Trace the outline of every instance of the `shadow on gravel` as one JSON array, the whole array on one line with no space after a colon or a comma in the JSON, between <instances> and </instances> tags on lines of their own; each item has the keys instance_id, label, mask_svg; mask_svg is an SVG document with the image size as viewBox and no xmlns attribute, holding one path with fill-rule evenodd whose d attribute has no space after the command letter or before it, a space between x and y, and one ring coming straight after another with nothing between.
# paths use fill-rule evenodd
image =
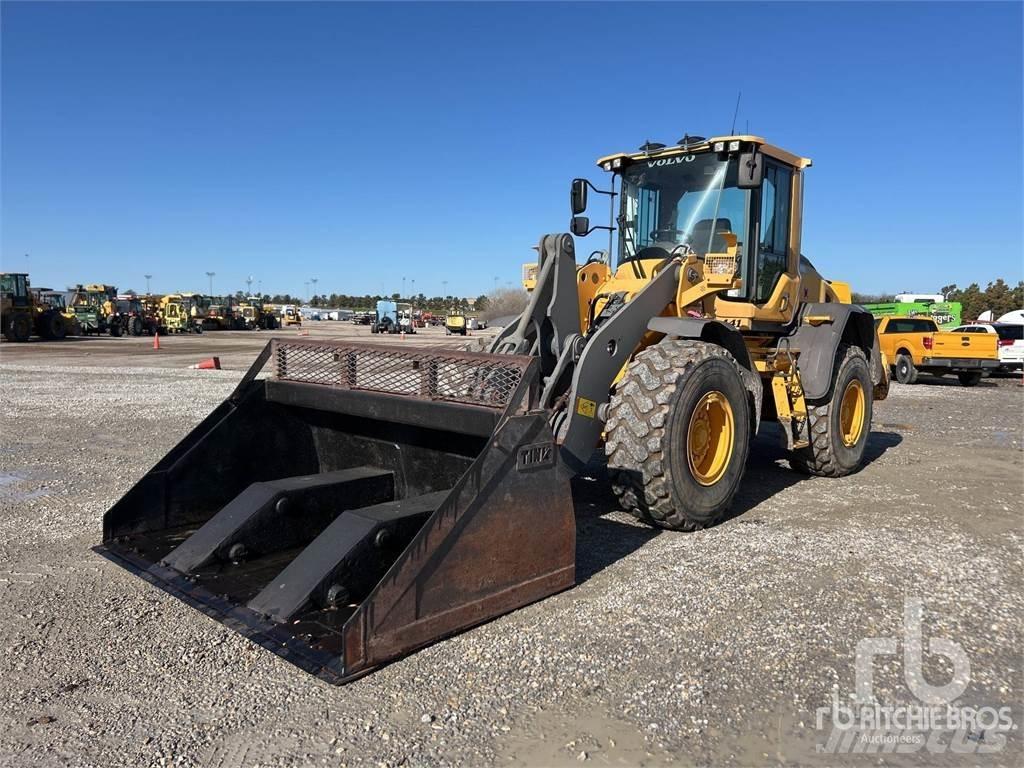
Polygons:
<instances>
[{"instance_id":1,"label":"shadow on gravel","mask_svg":"<svg viewBox=\"0 0 1024 768\"><path fill-rule=\"evenodd\" d=\"M972 387L964 387L955 376L940 376L932 374L920 373L919 377L913 386L929 386L952 387L967 389L973 389L994 388L999 386L998 382L994 380L990 377L984 378Z\"/></svg>"},{"instance_id":2,"label":"shadow on gravel","mask_svg":"<svg viewBox=\"0 0 1024 768\"><path fill-rule=\"evenodd\" d=\"M577 538L576 579L581 584L607 567L637 550L653 538L662 534L663 530L605 517L619 509L611 489L603 455L595 454L584 473L573 479L572 488L576 516ZM741 517L778 493L795 484L812 481L810 477L790 468L788 452L782 447L779 426L773 423L765 423L751 446L746 472L731 508L717 525ZM865 451L864 466L870 465L891 448L898 446L904 438L898 432L871 431ZM740 523L763 524L760 519L740 519ZM694 535L684 533L668 535Z\"/></svg>"}]
</instances>

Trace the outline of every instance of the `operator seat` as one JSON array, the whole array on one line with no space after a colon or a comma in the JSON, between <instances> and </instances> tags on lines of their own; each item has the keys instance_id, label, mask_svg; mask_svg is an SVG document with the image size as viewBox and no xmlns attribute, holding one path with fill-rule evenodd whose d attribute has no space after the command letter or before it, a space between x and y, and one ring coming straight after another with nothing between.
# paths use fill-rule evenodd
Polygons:
<instances>
[{"instance_id":1,"label":"operator seat","mask_svg":"<svg viewBox=\"0 0 1024 768\"><path fill-rule=\"evenodd\" d=\"M727 249L726 239L720 235L724 233L732 233L731 221L725 217L717 219L707 219L699 220L695 225L690 241L690 246L695 253L702 256L709 252L714 253L725 253ZM714 226L714 236L712 240L712 226ZM711 245L710 250L707 246L711 239Z\"/></svg>"}]
</instances>

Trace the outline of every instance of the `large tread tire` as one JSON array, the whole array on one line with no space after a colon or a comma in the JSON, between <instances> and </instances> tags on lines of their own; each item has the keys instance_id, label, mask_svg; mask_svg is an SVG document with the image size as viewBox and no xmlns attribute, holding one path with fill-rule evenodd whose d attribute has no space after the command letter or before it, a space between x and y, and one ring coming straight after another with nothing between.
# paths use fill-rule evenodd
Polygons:
<instances>
[{"instance_id":1,"label":"large tread tire","mask_svg":"<svg viewBox=\"0 0 1024 768\"><path fill-rule=\"evenodd\" d=\"M47 337L53 340L63 340L67 334L64 319L59 313L53 312L48 317L46 321L47 325Z\"/></svg>"},{"instance_id":2,"label":"large tread tire","mask_svg":"<svg viewBox=\"0 0 1024 768\"><path fill-rule=\"evenodd\" d=\"M11 341L19 343L28 342L31 336L33 323L31 318L26 314L19 313L10 318L7 338Z\"/></svg>"},{"instance_id":3,"label":"large tread tire","mask_svg":"<svg viewBox=\"0 0 1024 768\"><path fill-rule=\"evenodd\" d=\"M698 341L668 340L644 350L635 357L611 399L606 430L607 438L605 448L613 490L622 508L648 524L673 530L692 531L713 525L726 513L740 484L749 452L751 432L750 400L737 361L723 347ZM733 447L723 477L709 487L699 484L691 471L687 455L687 430L696 404L711 390L724 393L733 411Z\"/></svg>"},{"instance_id":4,"label":"large tread tire","mask_svg":"<svg viewBox=\"0 0 1024 768\"><path fill-rule=\"evenodd\" d=\"M852 473L861 467L872 420L872 387L868 360L861 348L842 344L838 351L833 381L828 395L823 400L807 401L810 438L810 445L793 453L791 463L795 469L810 475L829 477L841 477ZM840 405L849 383L854 376L860 380L865 396L865 409L861 431L858 440L851 446L846 446L842 439L840 423Z\"/></svg>"},{"instance_id":5,"label":"large tread tire","mask_svg":"<svg viewBox=\"0 0 1024 768\"><path fill-rule=\"evenodd\" d=\"M894 368L894 377L898 383L910 385L917 383L918 372L911 356L906 354L901 354L896 357Z\"/></svg>"}]
</instances>

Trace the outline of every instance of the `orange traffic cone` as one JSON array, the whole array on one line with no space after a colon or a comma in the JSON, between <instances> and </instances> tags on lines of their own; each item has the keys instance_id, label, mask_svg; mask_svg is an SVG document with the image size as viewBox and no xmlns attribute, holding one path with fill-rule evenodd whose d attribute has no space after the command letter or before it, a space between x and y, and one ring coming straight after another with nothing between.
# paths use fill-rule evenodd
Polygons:
<instances>
[{"instance_id":1,"label":"orange traffic cone","mask_svg":"<svg viewBox=\"0 0 1024 768\"><path fill-rule=\"evenodd\" d=\"M213 357L211 358L205 359L196 364L189 366L190 369L201 370L220 370L221 368L219 357Z\"/></svg>"},{"instance_id":2,"label":"orange traffic cone","mask_svg":"<svg viewBox=\"0 0 1024 768\"><path fill-rule=\"evenodd\" d=\"M159 335L159 331L154 331L153 350L159 350L160 348Z\"/></svg>"}]
</instances>

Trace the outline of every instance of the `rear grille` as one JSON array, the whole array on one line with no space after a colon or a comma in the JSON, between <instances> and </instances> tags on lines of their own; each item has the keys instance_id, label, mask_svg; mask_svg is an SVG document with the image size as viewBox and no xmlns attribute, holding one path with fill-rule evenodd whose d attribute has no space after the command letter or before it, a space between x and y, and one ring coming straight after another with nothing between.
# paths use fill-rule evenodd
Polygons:
<instances>
[{"instance_id":1,"label":"rear grille","mask_svg":"<svg viewBox=\"0 0 1024 768\"><path fill-rule=\"evenodd\" d=\"M415 397L421 399L455 402L503 409L508 406L534 360L527 356L497 355L450 350L437 351L414 348L399 349L389 346L335 342L305 342L273 340L271 353L275 378L285 381Z\"/></svg>"}]
</instances>

